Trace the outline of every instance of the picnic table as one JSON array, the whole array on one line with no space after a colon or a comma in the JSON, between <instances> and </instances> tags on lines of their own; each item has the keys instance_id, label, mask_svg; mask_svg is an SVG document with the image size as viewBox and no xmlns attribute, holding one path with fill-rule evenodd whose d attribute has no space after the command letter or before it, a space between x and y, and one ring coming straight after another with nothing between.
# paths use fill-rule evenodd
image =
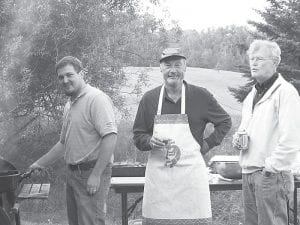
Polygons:
<instances>
[{"instance_id":1,"label":"picnic table","mask_svg":"<svg viewBox=\"0 0 300 225\"><path fill-rule=\"evenodd\" d=\"M128 193L139 193L143 192L144 188L145 181L145 177L111 177L111 188L115 190L116 193L121 194L122 220L122 225L128 225L127 201L127 197ZM210 179L210 183L209 185L210 191L223 191L238 190L242 190L242 184L241 180L230 180L214 179ZM296 180L295 179L294 198L293 209L294 225L298 225L297 218L297 190L300 186L300 181Z\"/></svg>"}]
</instances>

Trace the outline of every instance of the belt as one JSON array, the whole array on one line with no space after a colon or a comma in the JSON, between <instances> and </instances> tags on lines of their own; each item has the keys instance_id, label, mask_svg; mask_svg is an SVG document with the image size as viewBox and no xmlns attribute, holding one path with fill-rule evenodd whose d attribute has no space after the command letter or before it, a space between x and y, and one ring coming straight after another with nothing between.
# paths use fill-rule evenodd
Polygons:
<instances>
[{"instance_id":1,"label":"belt","mask_svg":"<svg viewBox=\"0 0 300 225\"><path fill-rule=\"evenodd\" d=\"M83 162L78 164L72 165L74 164L68 164L68 168L73 171L78 170L88 170L94 168L95 164L96 164L97 160L95 160L91 161Z\"/></svg>"}]
</instances>

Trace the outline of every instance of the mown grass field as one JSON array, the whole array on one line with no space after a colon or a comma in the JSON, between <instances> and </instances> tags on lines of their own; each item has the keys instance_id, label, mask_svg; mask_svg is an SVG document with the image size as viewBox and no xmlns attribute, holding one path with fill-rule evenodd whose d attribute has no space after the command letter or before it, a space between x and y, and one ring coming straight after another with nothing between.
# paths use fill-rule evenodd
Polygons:
<instances>
[{"instance_id":1,"label":"mown grass field","mask_svg":"<svg viewBox=\"0 0 300 225\"><path fill-rule=\"evenodd\" d=\"M229 94L228 87L237 87L247 82L240 74L226 71L221 71L197 68L188 68L186 75L186 80L191 83L207 88L216 98L228 113L232 116L233 126L221 145L215 148L208 153L204 158L207 160L216 154L238 154L231 146L231 136L238 126L240 121L240 115L241 105ZM56 167L61 168L57 171L50 171L51 188L51 192L48 200L39 201L33 200L23 201L21 205L21 217L23 225L52 224L67 224L65 204L64 179L62 163L58 162ZM213 218L215 225L238 225L242 224L243 217L241 195L241 191L228 191L224 192L217 192L211 193ZM147 153L138 152L133 145L131 132L132 126L132 120L121 120L119 127L119 135L118 142L115 154L115 161L135 161L145 162L147 157ZM117 225L121 224L121 202L120 195L117 195L111 190L108 197L107 220L107 225ZM162 83L162 77L158 68L147 68L146 70L149 75L147 86L143 88L144 92ZM133 118L136 112L139 96L124 95ZM129 83L129 87L124 87L125 91L130 89L137 79L136 72L145 69L139 68L127 68ZM141 218L141 204L139 204L130 219ZM129 194L129 207L138 197L142 194ZM212 129L210 125L207 132Z\"/></svg>"}]
</instances>

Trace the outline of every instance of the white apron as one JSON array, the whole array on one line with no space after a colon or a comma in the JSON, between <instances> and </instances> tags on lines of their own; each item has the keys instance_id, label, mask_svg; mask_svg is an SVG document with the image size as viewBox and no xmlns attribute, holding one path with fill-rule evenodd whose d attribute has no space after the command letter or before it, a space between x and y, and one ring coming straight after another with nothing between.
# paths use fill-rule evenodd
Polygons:
<instances>
[{"instance_id":1,"label":"white apron","mask_svg":"<svg viewBox=\"0 0 300 225\"><path fill-rule=\"evenodd\" d=\"M185 224L191 225L210 224L212 215L211 212L211 205L208 178L205 162L200 152L200 146L192 135L188 122L188 118L185 112L185 85L182 86L181 107L181 114L167 114L161 115L162 105L164 94L164 86L162 86L159 99L157 115L155 117L153 135L166 139L171 139L175 142L162 150L151 150L146 168L143 204L143 224L148 225L158 225L162 224L166 225ZM168 156L170 159L166 164L166 157L168 148L169 150Z\"/></svg>"}]
</instances>

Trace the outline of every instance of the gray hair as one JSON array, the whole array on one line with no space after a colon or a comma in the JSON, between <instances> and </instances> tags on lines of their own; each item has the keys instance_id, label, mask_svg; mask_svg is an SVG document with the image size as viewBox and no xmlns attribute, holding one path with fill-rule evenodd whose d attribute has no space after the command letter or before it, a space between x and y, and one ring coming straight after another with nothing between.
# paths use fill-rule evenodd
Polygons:
<instances>
[{"instance_id":1,"label":"gray hair","mask_svg":"<svg viewBox=\"0 0 300 225\"><path fill-rule=\"evenodd\" d=\"M267 40L254 40L250 45L249 49L248 50L248 55L260 49L261 48L265 48L269 49L270 53L271 53L271 57L275 59L277 63L277 65L280 63L281 59L281 50L279 46L276 42Z\"/></svg>"}]
</instances>

